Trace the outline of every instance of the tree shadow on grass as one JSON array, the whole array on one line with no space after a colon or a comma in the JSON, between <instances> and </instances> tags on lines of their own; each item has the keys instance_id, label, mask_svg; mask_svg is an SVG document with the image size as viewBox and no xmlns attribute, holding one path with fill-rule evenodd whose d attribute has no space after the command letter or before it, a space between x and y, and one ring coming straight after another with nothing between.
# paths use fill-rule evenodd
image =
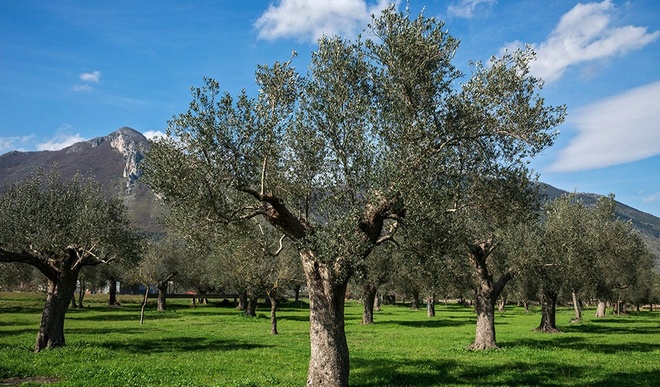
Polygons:
<instances>
[{"instance_id":1,"label":"tree shadow on grass","mask_svg":"<svg viewBox=\"0 0 660 387\"><path fill-rule=\"evenodd\" d=\"M273 347L270 345L243 342L220 340L214 340L197 337L183 337L169 338L133 339L129 341L114 341L110 340L97 344L101 347L115 351L122 351L132 353L145 353L182 351L191 352L226 351L239 351Z\"/></svg>"},{"instance_id":2,"label":"tree shadow on grass","mask_svg":"<svg viewBox=\"0 0 660 387\"><path fill-rule=\"evenodd\" d=\"M25 307L14 306L10 307L4 307L0 308L0 315L19 314L41 314L44 308L35 306L33 307Z\"/></svg>"},{"instance_id":3,"label":"tree shadow on grass","mask_svg":"<svg viewBox=\"0 0 660 387\"><path fill-rule=\"evenodd\" d=\"M420 386L443 385L469 385L490 386L513 385L554 386L562 383L557 376L570 380L588 375L591 371L587 368L553 363L533 364L518 362L513 362L503 365L481 365L474 363L461 363L449 360L431 361L393 361L389 359L370 359L354 358L351 362L353 373L351 379L351 386Z\"/></svg>"},{"instance_id":4,"label":"tree shadow on grass","mask_svg":"<svg viewBox=\"0 0 660 387\"><path fill-rule=\"evenodd\" d=\"M660 349L660 344L641 343L637 342L612 344L608 343L593 343L580 337L555 335L549 340L517 339L512 342L499 341L500 346L507 348L513 348L521 346L544 350L552 350L557 348L573 350L578 350L604 354L611 354L623 352L630 353L634 352L645 353L653 352Z\"/></svg>"},{"instance_id":5,"label":"tree shadow on grass","mask_svg":"<svg viewBox=\"0 0 660 387\"><path fill-rule=\"evenodd\" d=\"M639 326L642 324L648 324L648 322L631 320L597 320L593 322L573 324L563 327L562 326L562 331L568 333L577 332L577 333L600 334L660 334L660 324L658 324L654 327L646 325Z\"/></svg>"},{"instance_id":6,"label":"tree shadow on grass","mask_svg":"<svg viewBox=\"0 0 660 387\"><path fill-rule=\"evenodd\" d=\"M474 321L470 321L463 319L458 320L452 319L448 319L440 317L436 317L434 318L430 318L426 320L410 321L387 321L377 322L378 324L385 325L397 325L406 327L419 328L428 328L451 327L455 327L467 325L473 325L476 323Z\"/></svg>"}]
</instances>

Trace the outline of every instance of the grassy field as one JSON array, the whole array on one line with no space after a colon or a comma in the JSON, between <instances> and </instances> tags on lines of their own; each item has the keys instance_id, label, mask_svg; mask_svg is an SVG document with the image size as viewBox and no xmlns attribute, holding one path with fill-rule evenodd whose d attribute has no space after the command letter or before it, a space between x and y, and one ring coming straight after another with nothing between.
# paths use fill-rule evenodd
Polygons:
<instances>
[{"instance_id":1,"label":"grassy field","mask_svg":"<svg viewBox=\"0 0 660 387\"><path fill-rule=\"evenodd\" d=\"M105 307L105 298L87 297L85 310L69 310L65 327L67 343L65 348L37 353L32 352L43 303L41 296L30 294L0 293L0 385L20 382L30 386L46 382L61 386L245 386L304 385L309 351L308 314L304 304L288 304L279 311L279 336L270 336L268 312L264 305L257 318L244 318L234 309L208 305L191 308L188 300L170 300L168 312L157 313L153 301L140 327L138 297L120 297L121 308ZM593 310L585 310L585 323L570 324L571 310L559 309L557 319L561 334L532 333L540 319L538 310L528 314L512 306L495 318L500 350L473 352L466 349L473 339L475 318L471 309L453 305L437 307L437 318L427 319L425 311L411 311L406 305L386 306L375 315L376 325L361 326L361 304L349 302L346 309L346 328L351 354L351 386L492 386L515 385L546 386L660 386L660 312L592 319Z\"/></svg>"}]
</instances>

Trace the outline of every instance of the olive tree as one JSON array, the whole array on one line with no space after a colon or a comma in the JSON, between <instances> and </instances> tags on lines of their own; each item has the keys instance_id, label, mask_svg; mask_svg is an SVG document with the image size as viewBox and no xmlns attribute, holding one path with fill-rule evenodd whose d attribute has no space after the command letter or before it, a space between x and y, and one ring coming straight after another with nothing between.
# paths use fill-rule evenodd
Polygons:
<instances>
[{"instance_id":1,"label":"olive tree","mask_svg":"<svg viewBox=\"0 0 660 387\"><path fill-rule=\"evenodd\" d=\"M41 171L34 174L29 178L8 188L0 198L0 262L18 262L34 266L46 277L48 282L46 300L34 351L65 345L64 330L65 313L75 291L80 270L87 266L92 266L122 258L129 259L136 256L138 249L137 237L129 225L123 204L120 199L106 199L98 182L78 175L67 181L62 181L54 171L47 173Z\"/></svg>"},{"instance_id":2,"label":"olive tree","mask_svg":"<svg viewBox=\"0 0 660 387\"><path fill-rule=\"evenodd\" d=\"M531 56L525 52L505 59L497 68L507 77L520 76L523 82L504 82L499 73L477 72L485 77L469 82L470 88L458 93L453 87L460 74L451 63L459 42L443 30L443 23L421 15L412 21L407 13L398 13L393 5L371 23L369 34L373 39L350 41L337 37L322 37L304 76L297 74L291 61L259 66L256 75L258 95L222 93L216 80L206 79L204 86L192 89L193 99L187 111L172 118L165 138L155 141L146 159L145 180L170 206L185 208L202 222L220 226L255 218L263 219L292 242L300 255L310 300L310 330L311 354L307 384L312 385L348 385L349 357L344 326L344 294L358 264L367 258L376 246L393 240L407 212L457 210L452 205L452 194L444 188L460 184L460 163L467 150L487 146L492 151L482 154L507 163L517 161L543 148L553 136L547 131L562 118L562 109L548 108L536 94L539 83L523 81L530 78L525 70ZM472 101L485 104L471 108Z\"/></svg>"}]
</instances>

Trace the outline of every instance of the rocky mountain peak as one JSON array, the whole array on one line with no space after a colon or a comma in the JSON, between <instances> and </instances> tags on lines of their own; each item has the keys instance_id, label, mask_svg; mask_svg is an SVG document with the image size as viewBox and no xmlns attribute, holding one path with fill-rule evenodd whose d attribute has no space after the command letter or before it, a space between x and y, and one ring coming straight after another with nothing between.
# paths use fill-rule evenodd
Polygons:
<instances>
[{"instance_id":1,"label":"rocky mountain peak","mask_svg":"<svg viewBox=\"0 0 660 387\"><path fill-rule=\"evenodd\" d=\"M135 183L140 177L141 173L139 165L149 147L149 143L146 137L137 131L129 127L123 127L106 136L93 139L88 141L94 148L106 142L113 148L123 155L125 161L125 165L123 171L123 176L126 180L125 193L130 194L134 191Z\"/></svg>"}]
</instances>

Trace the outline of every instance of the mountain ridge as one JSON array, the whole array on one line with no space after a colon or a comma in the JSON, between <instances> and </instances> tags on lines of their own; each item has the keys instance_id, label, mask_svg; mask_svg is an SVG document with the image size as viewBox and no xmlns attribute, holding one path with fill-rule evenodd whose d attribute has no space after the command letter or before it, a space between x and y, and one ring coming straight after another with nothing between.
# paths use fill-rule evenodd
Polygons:
<instances>
[{"instance_id":1,"label":"mountain ridge","mask_svg":"<svg viewBox=\"0 0 660 387\"><path fill-rule=\"evenodd\" d=\"M127 205L133 225L146 232L162 232L163 228L157 220L163 211L154 194L148 186L140 182L141 172L139 166L150 146L149 140L140 132L125 125L107 135L76 143L57 151L33 151L29 152L13 151L0 155L0 193L9 185L26 178L37 168L49 168L54 164L63 178L69 178L78 173L89 175L97 179L108 193L121 196ZM625 221L630 221L645 241L656 258L660 268L660 218L616 201L616 216ZM540 182L542 189L549 200L557 198L570 192ZM601 195L593 193L576 193L586 206L593 206Z\"/></svg>"},{"instance_id":2,"label":"mountain ridge","mask_svg":"<svg viewBox=\"0 0 660 387\"><path fill-rule=\"evenodd\" d=\"M49 169L54 165L62 178L68 179L78 173L95 178L110 195L118 195L123 199L128 209L130 219L135 226L143 232L152 233L162 232L162 226L157 220L162 210L150 188L139 181L141 174L139 166L150 146L148 139L138 131L129 127L122 127L106 136L98 137L73 144L60 150L50 151L33 151L27 152L13 151L0 155L0 192L10 185L26 178L37 168Z\"/></svg>"}]
</instances>

